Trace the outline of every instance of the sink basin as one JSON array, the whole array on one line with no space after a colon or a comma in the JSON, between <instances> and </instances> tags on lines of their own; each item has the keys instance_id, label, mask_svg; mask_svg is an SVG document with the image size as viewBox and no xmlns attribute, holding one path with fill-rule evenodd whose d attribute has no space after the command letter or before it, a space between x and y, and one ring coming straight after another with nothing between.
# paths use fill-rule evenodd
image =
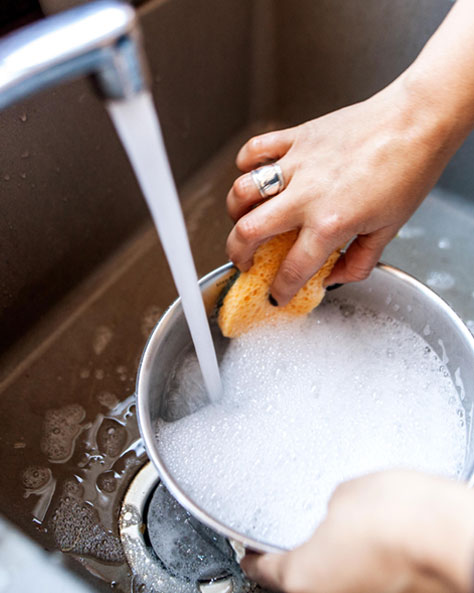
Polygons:
<instances>
[{"instance_id":1,"label":"sink basin","mask_svg":"<svg viewBox=\"0 0 474 593\"><path fill-rule=\"evenodd\" d=\"M429 286L449 303L463 319L470 330L474 334L474 276L472 272L472 260L474 249L474 203L472 199L451 193L440 186L435 188L412 218L400 231L397 237L389 244L384 253L384 260L399 266Z\"/></svg>"},{"instance_id":2,"label":"sink basin","mask_svg":"<svg viewBox=\"0 0 474 593\"><path fill-rule=\"evenodd\" d=\"M129 481L145 458L138 437L133 400L137 363L152 327L176 295L165 259L131 170L102 106L86 81L76 81L1 112L0 195L3 203L0 218L0 469L4 478L0 496L0 511L45 548L64 551L72 556L71 567L86 577L99 592L114 580L119 590L129 591L131 577L120 548L116 523L117 510ZM199 275L225 264L224 242L231 225L225 214L225 195L237 172L233 163L237 149L249 136L268 129L294 124L366 97L387 84L411 62L452 5L448 0L367 0L363 3L301 0L291 3L278 0L155 0L141 3L140 12L153 78L154 92L173 169L179 188ZM474 278L472 271L474 216L473 138L469 138L421 208L386 249L383 259L420 279L446 299L474 331ZM63 528L73 508L90 522L86 526ZM89 544L100 535L109 556Z\"/></svg>"}]
</instances>

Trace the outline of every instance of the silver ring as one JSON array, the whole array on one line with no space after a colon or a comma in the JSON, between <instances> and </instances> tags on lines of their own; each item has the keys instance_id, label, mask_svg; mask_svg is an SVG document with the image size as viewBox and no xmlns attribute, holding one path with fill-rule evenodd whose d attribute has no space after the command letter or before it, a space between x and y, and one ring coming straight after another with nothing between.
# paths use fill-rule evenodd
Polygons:
<instances>
[{"instance_id":1,"label":"silver ring","mask_svg":"<svg viewBox=\"0 0 474 593\"><path fill-rule=\"evenodd\" d=\"M279 193L284 187L284 180L281 168L278 163L273 163L256 169L251 172L252 178L262 198L269 198Z\"/></svg>"}]
</instances>

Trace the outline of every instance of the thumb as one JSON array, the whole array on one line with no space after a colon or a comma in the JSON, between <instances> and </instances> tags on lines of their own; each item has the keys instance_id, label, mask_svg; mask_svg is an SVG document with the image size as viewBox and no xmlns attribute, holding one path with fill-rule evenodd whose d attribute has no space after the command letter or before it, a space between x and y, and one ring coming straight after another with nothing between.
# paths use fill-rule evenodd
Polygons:
<instances>
[{"instance_id":1,"label":"thumb","mask_svg":"<svg viewBox=\"0 0 474 593\"><path fill-rule=\"evenodd\" d=\"M241 561L241 567L243 571L250 580L257 582L263 587L272 591L283 591L283 565L287 554L266 554L262 555L248 552Z\"/></svg>"}]
</instances>

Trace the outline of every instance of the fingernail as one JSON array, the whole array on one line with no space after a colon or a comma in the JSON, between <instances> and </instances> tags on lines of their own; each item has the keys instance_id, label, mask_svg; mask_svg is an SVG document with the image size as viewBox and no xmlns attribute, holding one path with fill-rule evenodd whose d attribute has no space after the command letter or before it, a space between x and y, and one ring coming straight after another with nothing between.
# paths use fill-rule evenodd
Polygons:
<instances>
[{"instance_id":1,"label":"fingernail","mask_svg":"<svg viewBox=\"0 0 474 593\"><path fill-rule=\"evenodd\" d=\"M335 290L343 286L345 284L341 283L336 283L331 285L327 287L326 286L326 291L330 291Z\"/></svg>"},{"instance_id":2,"label":"fingernail","mask_svg":"<svg viewBox=\"0 0 474 593\"><path fill-rule=\"evenodd\" d=\"M270 294L268 298L271 305L275 307L279 306L278 305L278 303L274 297Z\"/></svg>"}]
</instances>

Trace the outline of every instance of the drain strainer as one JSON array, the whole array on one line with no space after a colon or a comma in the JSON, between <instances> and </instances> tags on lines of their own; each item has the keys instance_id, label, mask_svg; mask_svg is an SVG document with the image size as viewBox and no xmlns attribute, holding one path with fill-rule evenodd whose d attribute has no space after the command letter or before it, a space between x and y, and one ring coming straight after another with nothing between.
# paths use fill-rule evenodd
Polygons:
<instances>
[{"instance_id":1,"label":"drain strainer","mask_svg":"<svg viewBox=\"0 0 474 593\"><path fill-rule=\"evenodd\" d=\"M226 540L198 522L181 507L163 486L153 465L149 462L138 473L133 480L124 498L119 519L120 536L128 563L134 575L134 590L145 593L243 593L262 590L246 581L235 560L233 552Z\"/></svg>"}]
</instances>

